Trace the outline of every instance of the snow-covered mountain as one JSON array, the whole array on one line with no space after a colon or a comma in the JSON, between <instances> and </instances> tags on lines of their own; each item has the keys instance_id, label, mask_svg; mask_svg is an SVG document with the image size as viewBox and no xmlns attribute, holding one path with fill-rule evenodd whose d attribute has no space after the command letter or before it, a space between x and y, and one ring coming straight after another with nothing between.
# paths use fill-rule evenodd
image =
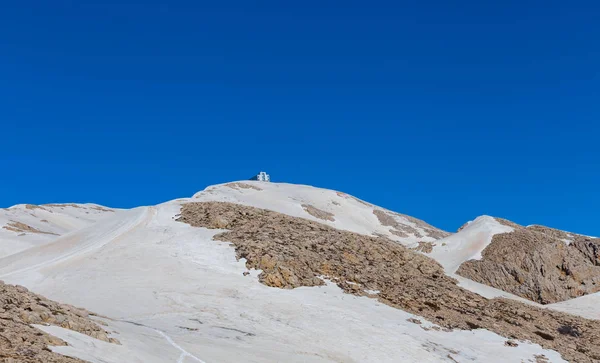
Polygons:
<instances>
[{"instance_id":1,"label":"snow-covered mountain","mask_svg":"<svg viewBox=\"0 0 600 363\"><path fill-rule=\"evenodd\" d=\"M94 204L51 204L43 205L21 204L4 209L0 209L0 239L2 243L0 247L0 257L50 242L57 237L93 224L98 221L110 216L119 210L117 210Z\"/></svg>"},{"instance_id":2,"label":"snow-covered mountain","mask_svg":"<svg viewBox=\"0 0 600 363\"><path fill-rule=\"evenodd\" d=\"M486 297L506 296L522 302L518 297L454 274L463 262L480 258L496 234L512 231L492 217L480 217L455 234L449 234L415 218L380 208L344 193L300 185L244 181L211 186L189 198L176 199L159 205L118 211L94 205L29 207L17 206L1 211L4 225L17 221L36 230L14 227L20 231L6 229L0 236L4 247L0 261L0 278L8 283L19 284L45 297L93 311L120 345L99 340L55 324L35 326L69 343L51 350L91 362L347 362L400 362L481 361L492 362L565 361L560 356L593 357L593 338L584 333L579 337L553 332L559 324L578 324L581 331L592 322L558 313L538 315L537 328L526 332L529 322L520 319L519 326L495 321L483 311L494 311L499 317L512 311L523 311L507 320L541 312L534 302L509 306L474 295L470 290ZM331 257L344 247L343 260L352 265L351 273L338 267L307 261L294 265L294 253L303 254L301 244L294 245L281 256L273 249L258 250L261 240L287 244L280 236L298 225L308 231L330 235L317 245L304 245L308 251L330 250ZM294 278L310 267L324 273L317 277L325 281L322 286L295 285L293 289L274 288L259 277L262 271L248 267L257 258L256 265L271 268L283 278ZM183 217L202 218L217 227L197 227L181 221L184 205L213 202L228 209L228 215L212 215L214 210L193 210ZM423 281L422 291L435 291L435 296L450 296L420 307L403 293L417 281ZM230 228L238 238L259 243L245 247L218 235ZM385 261L404 270L378 272L375 261ZM514 329L514 335L531 337L518 342L510 339L506 329ZM254 212L266 219L242 226ZM369 244L392 253L388 257L369 250ZM260 227L270 219L280 224L269 231ZM592 353L582 353L565 346L577 343ZM465 291L444 276L444 271L457 279ZM365 253L366 261L352 251L352 245ZM461 303L468 321L460 320ZM589 306L588 318L600 310ZM243 251L249 259L236 259ZM421 255L432 257L442 265L437 264ZM302 241L302 232L293 236ZM250 208L230 208L231 204ZM278 213L271 215L256 208ZM552 335L552 341L542 337Z\"/></svg>"},{"instance_id":3,"label":"snow-covered mountain","mask_svg":"<svg viewBox=\"0 0 600 363\"><path fill-rule=\"evenodd\" d=\"M345 193L303 185L276 183L236 182L209 187L193 196L192 201L221 201L268 209L295 217L305 218L329 225L335 228L367 235L383 236L411 247L417 247L419 242L433 242L450 234L415 218L378 207Z\"/></svg>"},{"instance_id":4,"label":"snow-covered mountain","mask_svg":"<svg viewBox=\"0 0 600 363\"><path fill-rule=\"evenodd\" d=\"M538 225L522 226L506 220L486 216L482 216L462 227L460 231L437 242L430 256L442 264L448 274L459 280L461 286L489 298L504 297L536 305L532 301L551 300L545 307L593 319L600 320L600 239ZM519 297L507 291L518 293Z\"/></svg>"}]
</instances>

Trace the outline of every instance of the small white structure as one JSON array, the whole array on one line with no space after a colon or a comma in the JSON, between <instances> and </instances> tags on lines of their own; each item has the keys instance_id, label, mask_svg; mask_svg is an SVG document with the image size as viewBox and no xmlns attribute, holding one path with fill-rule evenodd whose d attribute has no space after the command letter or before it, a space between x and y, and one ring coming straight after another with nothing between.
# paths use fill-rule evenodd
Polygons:
<instances>
[{"instance_id":1,"label":"small white structure","mask_svg":"<svg viewBox=\"0 0 600 363\"><path fill-rule=\"evenodd\" d=\"M250 179L253 180L255 180L265 182L270 182L270 175L263 171L262 171L257 175Z\"/></svg>"}]
</instances>

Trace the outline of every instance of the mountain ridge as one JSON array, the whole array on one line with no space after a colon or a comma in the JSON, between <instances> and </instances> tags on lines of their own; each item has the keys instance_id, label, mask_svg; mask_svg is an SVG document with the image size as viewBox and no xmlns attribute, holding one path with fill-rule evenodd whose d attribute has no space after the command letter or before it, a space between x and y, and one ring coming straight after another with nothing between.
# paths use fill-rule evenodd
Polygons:
<instances>
[{"instance_id":1,"label":"mountain ridge","mask_svg":"<svg viewBox=\"0 0 600 363\"><path fill-rule=\"evenodd\" d=\"M142 362L154 363L183 360L216 361L238 361L241 355L250 361L399 361L479 361L532 360L542 356L553 362L562 362L560 355L582 361L595 361L595 327L588 320L551 311L554 320L510 337L510 324L505 322L507 330L497 330L490 325L494 314L477 316L500 307L514 307L519 313L508 321L518 321L534 311L544 321L542 306L505 292L477 283L455 274L454 267L479 256L497 233L512 229L491 217L479 217L457 233L450 234L418 219L380 207L338 191L288 184L237 181L208 187L189 198L180 198L152 206L101 213L105 216L92 223L58 236L51 235L41 243L0 258L0 277L10 283L20 284L51 299L86 308L99 314L96 319L121 342L121 346L108 345L59 327L36 327L68 342L68 346L49 347L54 351L91 362ZM215 219L217 229L190 226L180 221L186 207L198 203L228 203L240 211L250 208L259 208L282 216L261 220L254 218L253 236L264 242L271 235L268 228L283 228L273 239L300 252L306 247L293 247L296 239L304 235L285 232L288 225L302 225L323 237L315 248L328 250L329 232L344 237L336 243L332 254L347 248L336 268L345 273L336 275L339 281L318 278L328 269L319 265L299 276L297 268L328 255L320 253L296 266L275 258L276 248L266 248L254 258L237 254L233 238L217 237L220 233L238 233L249 238L245 233L230 228L228 219ZM431 262L453 293L448 295L434 283L407 284L405 290L386 287L389 272L366 272L383 264L387 252L369 262L363 259L370 254L350 250L355 240L401 250L406 259ZM412 311L412 306L386 302L385 297L407 295L429 288L432 292L429 306L424 299ZM439 316L449 308L469 310L472 318L456 317L456 327L436 317L433 306L441 308ZM265 286L261 272L269 276L272 286L304 276L314 280L316 285L292 284L291 289L281 289ZM588 318L598 311L588 302L582 302ZM563 326L571 326L579 337L562 334ZM562 305L555 310L570 312L582 310ZM430 244L431 252L417 252L423 244ZM514 300L505 303L491 299L499 296ZM574 350L571 346L584 347L587 353ZM22 207L21 212L28 216L32 209ZM413 268L416 277L423 273ZM543 309L554 309L551 303Z\"/></svg>"}]
</instances>

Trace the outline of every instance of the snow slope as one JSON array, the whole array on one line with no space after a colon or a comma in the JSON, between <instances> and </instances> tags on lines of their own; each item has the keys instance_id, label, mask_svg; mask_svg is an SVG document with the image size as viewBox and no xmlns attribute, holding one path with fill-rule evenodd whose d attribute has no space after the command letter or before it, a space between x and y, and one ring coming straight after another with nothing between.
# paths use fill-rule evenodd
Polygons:
<instances>
[{"instance_id":1,"label":"snow slope","mask_svg":"<svg viewBox=\"0 0 600 363\"><path fill-rule=\"evenodd\" d=\"M260 271L251 271L247 277L244 260L236 261L234 248L228 244L211 240L218 231L196 228L174 221L183 203L202 200L225 200L258 206L310 219L301 206L304 202L335 214L335 221L328 223L340 228L367 233L386 231L373 216L372 207L330 191L286 184L264 184L262 190L248 189L238 190L223 186L212 187L190 199L180 199L152 207L143 207L121 212L44 244L0 259L0 278L9 283L21 284L49 298L87 308L106 317L101 319L122 345L107 344L66 329L44 326L40 328L67 341L70 346L54 347L55 351L99 363L114 362L273 362L403 362L484 361L488 362L535 361L534 355L543 354L553 362L563 362L558 354L522 341L517 348L504 346L506 339L486 330L458 331L425 330L419 325L407 321L413 315L380 303L373 299L345 294L334 284L318 287L305 287L289 290L271 288L259 283L257 277Z\"/></svg>"},{"instance_id":2,"label":"snow slope","mask_svg":"<svg viewBox=\"0 0 600 363\"><path fill-rule=\"evenodd\" d=\"M499 223L495 218L483 215L477 218L473 221L467 223L459 232L437 241L432 251L428 256L439 262L444 268L446 274L458 280L459 286L488 298L504 297L540 307L541 305L515 295L471 280L458 275L455 273L461 264L467 260L483 258L481 253L491 242L494 235L513 231L513 228Z\"/></svg>"},{"instance_id":3,"label":"snow slope","mask_svg":"<svg viewBox=\"0 0 600 363\"><path fill-rule=\"evenodd\" d=\"M458 280L459 286L488 298L504 297L539 307L551 309L577 315L585 318L600 320L600 292L553 304L542 305L501 290L479 283L455 274L460 265L464 262L471 259L482 259L481 252L491 243L493 235L512 232L513 228L498 222L495 218L488 216L481 216L471 222L467 223L463 229L454 234L436 242L432 252L427 255L438 261L444 268L447 274Z\"/></svg>"},{"instance_id":4,"label":"snow slope","mask_svg":"<svg viewBox=\"0 0 600 363\"><path fill-rule=\"evenodd\" d=\"M251 206L271 210L288 215L312 220L329 225L336 228L366 235L381 235L411 247L417 246L417 241L425 241L432 242L438 239L434 236L439 233L448 234L420 220L383 209L344 193L303 185L280 183L265 183L250 181L241 182L222 184L209 187L193 196L193 201L222 201ZM380 211L394 220L398 225L395 229L403 231L409 236L402 237L392 233L393 227L383 225L373 211ZM334 221L325 220L314 217L304 209L302 205L310 205L333 215ZM241 184L253 187L258 189L239 187L235 186Z\"/></svg>"},{"instance_id":5,"label":"snow slope","mask_svg":"<svg viewBox=\"0 0 600 363\"><path fill-rule=\"evenodd\" d=\"M0 209L0 257L7 256L29 248L47 243L60 236L93 224L98 221L115 214L118 210L94 204L59 204L41 205L21 204L4 209Z\"/></svg>"},{"instance_id":6,"label":"snow slope","mask_svg":"<svg viewBox=\"0 0 600 363\"><path fill-rule=\"evenodd\" d=\"M495 234L511 232L513 228L500 224L495 218L488 216L481 216L473 221L468 223L462 230L437 242L430 256L438 261L444 268L447 273L454 273L464 261L474 259L482 259L481 252L491 243L492 238Z\"/></svg>"},{"instance_id":7,"label":"snow slope","mask_svg":"<svg viewBox=\"0 0 600 363\"><path fill-rule=\"evenodd\" d=\"M581 316L590 319L600 320L600 292L587 295L573 299L557 303L546 305L547 308Z\"/></svg>"}]
</instances>

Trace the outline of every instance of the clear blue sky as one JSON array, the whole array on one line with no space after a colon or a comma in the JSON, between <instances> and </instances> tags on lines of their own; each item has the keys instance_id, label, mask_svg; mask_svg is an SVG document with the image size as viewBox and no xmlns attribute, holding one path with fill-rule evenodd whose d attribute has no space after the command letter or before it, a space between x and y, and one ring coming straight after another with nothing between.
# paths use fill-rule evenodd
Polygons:
<instances>
[{"instance_id":1,"label":"clear blue sky","mask_svg":"<svg viewBox=\"0 0 600 363\"><path fill-rule=\"evenodd\" d=\"M21 203L93 202L116 207L147 205L187 196L212 184L246 178L264 169L277 181L307 184L344 191L394 210L419 217L450 231L482 213L504 217L523 224L539 223L587 234L600 235L600 142L600 28L599 2L533 1L407 1L401 2L329 1L67 1L4 1L0 7L0 207Z\"/></svg>"}]
</instances>

